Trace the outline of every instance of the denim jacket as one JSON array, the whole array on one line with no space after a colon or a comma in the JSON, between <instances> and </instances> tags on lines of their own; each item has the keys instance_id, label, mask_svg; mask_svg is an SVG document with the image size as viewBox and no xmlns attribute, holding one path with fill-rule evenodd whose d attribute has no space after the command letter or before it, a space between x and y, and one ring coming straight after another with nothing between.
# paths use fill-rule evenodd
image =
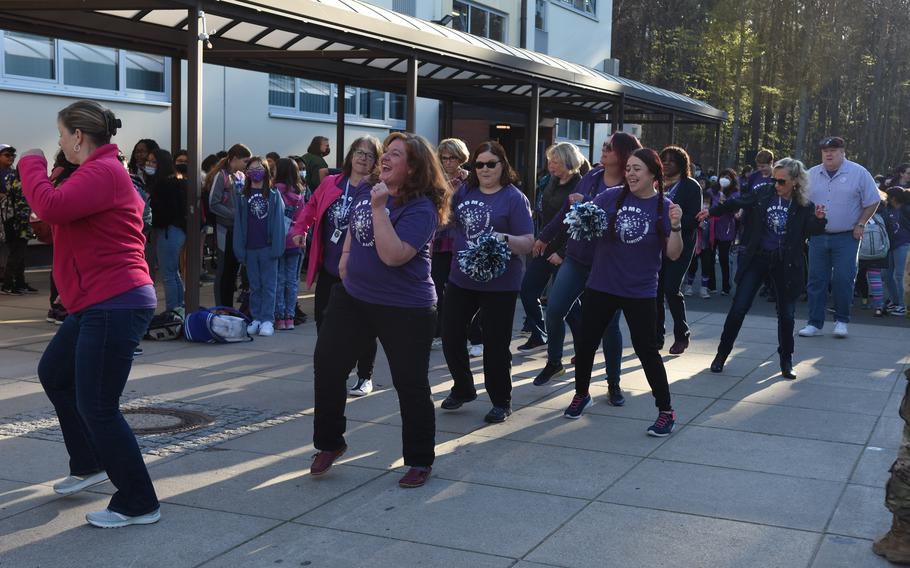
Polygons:
<instances>
[{"instance_id":1,"label":"denim jacket","mask_svg":"<svg viewBox=\"0 0 910 568\"><path fill-rule=\"evenodd\" d=\"M269 191L268 243L271 257L278 258L282 256L285 250L285 239L287 231L287 226L285 220L283 199L277 189L273 188ZM247 198L241 193L235 196L233 242L234 254L241 263L245 263L248 222L247 208Z\"/></svg>"}]
</instances>

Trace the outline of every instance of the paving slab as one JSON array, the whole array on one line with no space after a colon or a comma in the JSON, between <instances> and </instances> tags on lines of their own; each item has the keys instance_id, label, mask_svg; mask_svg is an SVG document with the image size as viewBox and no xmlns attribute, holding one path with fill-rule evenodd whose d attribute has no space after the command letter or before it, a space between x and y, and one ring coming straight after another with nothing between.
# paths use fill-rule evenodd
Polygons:
<instances>
[{"instance_id":1,"label":"paving slab","mask_svg":"<svg viewBox=\"0 0 910 568\"><path fill-rule=\"evenodd\" d=\"M874 446L867 446L864 450L853 474L850 479L850 483L870 486L879 488L884 487L887 481L890 477L889 469L896 459L898 450L897 448L882 448Z\"/></svg>"},{"instance_id":2,"label":"paving slab","mask_svg":"<svg viewBox=\"0 0 910 568\"><path fill-rule=\"evenodd\" d=\"M868 390L842 387L821 384L819 380L799 377L795 380L789 380L775 374L766 378L748 377L721 397L728 400L839 412L865 414L876 416L880 415L884 409L890 395L885 391Z\"/></svg>"},{"instance_id":3,"label":"paving slab","mask_svg":"<svg viewBox=\"0 0 910 568\"><path fill-rule=\"evenodd\" d=\"M669 377L687 376L699 373L710 373L710 365L714 358L713 354L687 353L677 357L665 356L665 366ZM737 357L739 358L729 358L725 364L722 376L742 378L754 370L763 362L759 359Z\"/></svg>"},{"instance_id":4,"label":"paving slab","mask_svg":"<svg viewBox=\"0 0 910 568\"><path fill-rule=\"evenodd\" d=\"M36 377L38 364L41 358L41 354L32 352L0 347L2 350L2 365L0 365L0 378L19 380Z\"/></svg>"},{"instance_id":5,"label":"paving slab","mask_svg":"<svg viewBox=\"0 0 910 568\"><path fill-rule=\"evenodd\" d=\"M835 508L845 485L840 482L816 480L675 462L645 459L597 499L607 502L657 509L806 530L822 531Z\"/></svg>"},{"instance_id":6,"label":"paving slab","mask_svg":"<svg viewBox=\"0 0 910 568\"><path fill-rule=\"evenodd\" d=\"M14 380L4 384L0 392L0 419L13 417L23 413L32 413L52 408L52 405L39 382Z\"/></svg>"},{"instance_id":7,"label":"paving slab","mask_svg":"<svg viewBox=\"0 0 910 568\"><path fill-rule=\"evenodd\" d=\"M861 446L839 443L693 426L687 426L654 453L655 458L699 464L833 481L847 481L862 450Z\"/></svg>"},{"instance_id":8,"label":"paving slab","mask_svg":"<svg viewBox=\"0 0 910 568\"><path fill-rule=\"evenodd\" d=\"M903 430L906 424L903 419L896 416L889 416L885 415L880 418L869 440L869 445L878 447L891 448L899 448L901 444L901 438Z\"/></svg>"},{"instance_id":9,"label":"paving slab","mask_svg":"<svg viewBox=\"0 0 910 568\"><path fill-rule=\"evenodd\" d=\"M467 566L481 568L509 568L515 561L507 558L374 536L361 533L292 524L286 524L268 532L203 565L206 568L233 568L240 566L252 568L283 566L305 566L343 568L374 568L378 566L414 566L448 568L455 566Z\"/></svg>"},{"instance_id":10,"label":"paving slab","mask_svg":"<svg viewBox=\"0 0 910 568\"><path fill-rule=\"evenodd\" d=\"M794 361L794 370L798 378L796 382L821 386L833 386L847 388L891 392L898 377L897 371L892 367L884 367L876 369L858 369L821 364L808 360L802 360L797 352ZM773 377L779 376L779 369L775 366L768 365L757 369L745 377L748 382L763 381Z\"/></svg>"},{"instance_id":11,"label":"paving slab","mask_svg":"<svg viewBox=\"0 0 910 568\"><path fill-rule=\"evenodd\" d=\"M395 483L398 475L389 473L297 519L304 524L340 529L355 527L369 534L434 545L441 545L478 552L496 551L502 555L517 558L522 556L584 506L586 501L504 488L431 478L427 485L415 490L401 491Z\"/></svg>"},{"instance_id":12,"label":"paving slab","mask_svg":"<svg viewBox=\"0 0 910 568\"><path fill-rule=\"evenodd\" d=\"M51 485L69 474L68 456L64 445L59 442L20 437L6 437L0 439L0 479L26 483Z\"/></svg>"},{"instance_id":13,"label":"paving slab","mask_svg":"<svg viewBox=\"0 0 910 568\"><path fill-rule=\"evenodd\" d=\"M842 343L836 344L805 343L815 338L802 338L801 342L798 338L794 352L799 355L799 361L815 365L836 366L848 369L867 370L894 369L910 362L910 355L907 354L906 347L898 351L885 354L877 353L864 356L856 356L864 351Z\"/></svg>"},{"instance_id":14,"label":"paving slab","mask_svg":"<svg viewBox=\"0 0 910 568\"><path fill-rule=\"evenodd\" d=\"M221 406L234 406L240 408L252 408L275 411L311 411L314 405L314 394L311 384L288 380L251 375L243 376L234 375L220 379L216 376L200 384L192 383L192 374L187 374L185 384L180 388L155 393L161 400L175 400Z\"/></svg>"},{"instance_id":15,"label":"paving slab","mask_svg":"<svg viewBox=\"0 0 910 568\"><path fill-rule=\"evenodd\" d=\"M10 481L0 480L0 519L8 517L55 500L62 497L54 492L52 488L46 485L39 485Z\"/></svg>"},{"instance_id":16,"label":"paving slab","mask_svg":"<svg viewBox=\"0 0 910 568\"><path fill-rule=\"evenodd\" d=\"M855 568L859 567L872 568L893 568L894 565L883 558L876 555L872 550L872 541L847 537L838 535L825 535L811 568Z\"/></svg>"},{"instance_id":17,"label":"paving slab","mask_svg":"<svg viewBox=\"0 0 910 568\"><path fill-rule=\"evenodd\" d=\"M885 534L891 526L892 515L884 505L885 491L884 487L872 487L856 485L848 485L827 530L830 533L858 538L875 539Z\"/></svg>"},{"instance_id":18,"label":"paving slab","mask_svg":"<svg viewBox=\"0 0 910 568\"><path fill-rule=\"evenodd\" d=\"M620 407L611 406L608 402L608 386L602 382L591 385L589 392L595 400L595 404L586 409L585 413L653 421L657 415L657 410L650 390L623 389L625 404ZM673 394L672 399L673 407L677 414L677 423L683 424L688 422L703 411L714 402L714 398ZM535 404L538 407L565 411L571 402L575 392L573 388L542 400Z\"/></svg>"},{"instance_id":19,"label":"paving slab","mask_svg":"<svg viewBox=\"0 0 910 568\"><path fill-rule=\"evenodd\" d=\"M621 567L626 568L664 566L670 560L674 566L725 568L765 568L772 567L789 568L807 566L820 536L815 533L719 519L603 503L594 503L581 512L527 556L527 560L560 566L587 567Z\"/></svg>"}]
</instances>

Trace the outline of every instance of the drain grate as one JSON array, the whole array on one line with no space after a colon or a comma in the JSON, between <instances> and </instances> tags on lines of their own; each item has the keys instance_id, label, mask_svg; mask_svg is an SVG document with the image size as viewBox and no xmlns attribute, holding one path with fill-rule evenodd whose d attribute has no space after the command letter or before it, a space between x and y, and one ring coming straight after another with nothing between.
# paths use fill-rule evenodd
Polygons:
<instances>
[{"instance_id":1,"label":"drain grate","mask_svg":"<svg viewBox=\"0 0 910 568\"><path fill-rule=\"evenodd\" d=\"M201 412L159 407L134 407L121 410L124 417L136 435L144 435L167 434L190 431L205 427L214 423L214 418Z\"/></svg>"}]
</instances>

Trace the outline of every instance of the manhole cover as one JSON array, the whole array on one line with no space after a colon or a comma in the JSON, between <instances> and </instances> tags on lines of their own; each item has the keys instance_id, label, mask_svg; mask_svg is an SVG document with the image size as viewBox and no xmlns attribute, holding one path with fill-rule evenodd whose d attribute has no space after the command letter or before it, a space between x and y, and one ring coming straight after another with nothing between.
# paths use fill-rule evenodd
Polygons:
<instances>
[{"instance_id":1,"label":"manhole cover","mask_svg":"<svg viewBox=\"0 0 910 568\"><path fill-rule=\"evenodd\" d=\"M138 407L122 410L123 415L135 434L142 435L184 432L211 425L214 421L212 417L200 412L163 408Z\"/></svg>"}]
</instances>

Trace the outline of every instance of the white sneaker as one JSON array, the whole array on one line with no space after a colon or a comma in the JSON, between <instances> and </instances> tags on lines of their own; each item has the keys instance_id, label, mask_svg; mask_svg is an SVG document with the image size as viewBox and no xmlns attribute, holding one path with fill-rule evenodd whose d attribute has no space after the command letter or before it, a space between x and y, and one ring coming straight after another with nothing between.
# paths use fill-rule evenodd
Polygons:
<instances>
[{"instance_id":1,"label":"white sneaker","mask_svg":"<svg viewBox=\"0 0 910 568\"><path fill-rule=\"evenodd\" d=\"M684 291L684 296L691 296L695 293L691 284L687 284Z\"/></svg>"},{"instance_id":2,"label":"white sneaker","mask_svg":"<svg viewBox=\"0 0 910 568\"><path fill-rule=\"evenodd\" d=\"M469 351L469 357L481 357L483 354L483 344L474 345L470 346Z\"/></svg>"},{"instance_id":3,"label":"white sneaker","mask_svg":"<svg viewBox=\"0 0 910 568\"><path fill-rule=\"evenodd\" d=\"M434 338L431 345L431 349L436 350L442 348L442 339L440 338Z\"/></svg>"},{"instance_id":4,"label":"white sneaker","mask_svg":"<svg viewBox=\"0 0 910 568\"><path fill-rule=\"evenodd\" d=\"M273 323L269 321L266 321L261 323L259 331L259 336L263 336L265 337L274 335L274 327Z\"/></svg>"},{"instance_id":5,"label":"white sneaker","mask_svg":"<svg viewBox=\"0 0 910 568\"><path fill-rule=\"evenodd\" d=\"M846 338L848 335L848 328L847 323L843 322L836 322L834 328L833 333L836 338Z\"/></svg>"},{"instance_id":6,"label":"white sneaker","mask_svg":"<svg viewBox=\"0 0 910 568\"><path fill-rule=\"evenodd\" d=\"M373 390L373 385L371 379L358 378L357 384L348 392L349 396L357 397L361 397L370 394Z\"/></svg>"},{"instance_id":7,"label":"white sneaker","mask_svg":"<svg viewBox=\"0 0 910 568\"><path fill-rule=\"evenodd\" d=\"M257 334L259 331L262 323L258 320L254 320L252 323L247 326L247 330L248 334L253 335Z\"/></svg>"},{"instance_id":8,"label":"white sneaker","mask_svg":"<svg viewBox=\"0 0 910 568\"><path fill-rule=\"evenodd\" d=\"M61 495L70 495L83 490L89 487L103 482L108 480L108 474L104 471L84 477L78 476L69 476L54 485L53 488L55 492Z\"/></svg>"},{"instance_id":9,"label":"white sneaker","mask_svg":"<svg viewBox=\"0 0 910 568\"><path fill-rule=\"evenodd\" d=\"M812 337L823 336L823 331L813 325L809 324L803 328L797 334L802 337Z\"/></svg>"},{"instance_id":10,"label":"white sneaker","mask_svg":"<svg viewBox=\"0 0 910 568\"><path fill-rule=\"evenodd\" d=\"M704 287L703 286L700 290L700 297L703 299L710 299L711 295L708 289Z\"/></svg>"},{"instance_id":11,"label":"white sneaker","mask_svg":"<svg viewBox=\"0 0 910 568\"><path fill-rule=\"evenodd\" d=\"M87 522L94 526L102 528L118 528L133 525L153 524L159 521L161 517L159 509L145 515L129 516L114 512L108 509L87 513L85 517Z\"/></svg>"}]
</instances>

